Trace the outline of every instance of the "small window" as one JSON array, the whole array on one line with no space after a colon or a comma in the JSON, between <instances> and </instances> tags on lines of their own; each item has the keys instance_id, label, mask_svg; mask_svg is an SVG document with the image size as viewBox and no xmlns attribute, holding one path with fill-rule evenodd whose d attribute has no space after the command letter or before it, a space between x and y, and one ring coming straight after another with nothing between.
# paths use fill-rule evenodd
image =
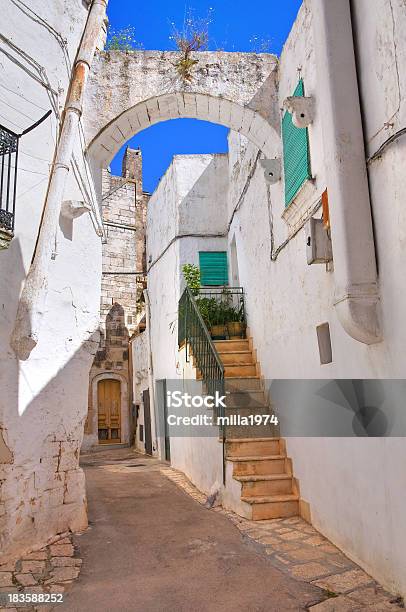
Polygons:
<instances>
[{"instance_id":1,"label":"small window","mask_svg":"<svg viewBox=\"0 0 406 612\"><path fill-rule=\"evenodd\" d=\"M283 118L282 123L283 156L284 166L285 196L285 206L287 207L292 201L305 181L311 177L309 147L308 128L298 128L293 125L291 113L286 112ZM304 84L301 78L292 96L304 96Z\"/></svg>"},{"instance_id":2,"label":"small window","mask_svg":"<svg viewBox=\"0 0 406 612\"><path fill-rule=\"evenodd\" d=\"M228 269L227 252L222 252L214 251L212 252L199 252L199 263L202 286L220 286L228 284Z\"/></svg>"}]
</instances>

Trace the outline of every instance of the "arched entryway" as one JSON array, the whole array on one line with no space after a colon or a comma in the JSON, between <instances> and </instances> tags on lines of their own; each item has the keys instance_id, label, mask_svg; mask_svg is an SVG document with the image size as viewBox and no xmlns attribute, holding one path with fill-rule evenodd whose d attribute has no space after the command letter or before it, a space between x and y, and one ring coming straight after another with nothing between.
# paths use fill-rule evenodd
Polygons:
<instances>
[{"instance_id":1,"label":"arched entryway","mask_svg":"<svg viewBox=\"0 0 406 612\"><path fill-rule=\"evenodd\" d=\"M197 63L191 83L180 80L174 66L179 57L177 52L136 51L128 53L116 52L100 53L95 57L87 88L83 115L89 158L94 169L106 167L124 144L137 133L159 122L181 118L193 118L223 125L244 135L259 148L266 157L273 157L278 154L280 146L280 113L278 105L278 59L272 54L205 52L196 54Z\"/></svg>"},{"instance_id":2,"label":"arched entryway","mask_svg":"<svg viewBox=\"0 0 406 612\"><path fill-rule=\"evenodd\" d=\"M82 446L82 450L89 450L100 444L129 444L131 435L129 401L129 385L125 377L110 371L106 371L91 377L89 389L89 407ZM118 417L117 414L117 401L118 403Z\"/></svg>"}]
</instances>

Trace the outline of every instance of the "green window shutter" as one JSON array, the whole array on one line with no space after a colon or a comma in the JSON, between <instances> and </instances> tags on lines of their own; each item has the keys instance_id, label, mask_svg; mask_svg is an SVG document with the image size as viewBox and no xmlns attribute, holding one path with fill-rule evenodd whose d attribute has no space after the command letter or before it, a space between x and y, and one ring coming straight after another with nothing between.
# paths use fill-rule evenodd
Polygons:
<instances>
[{"instance_id":1,"label":"green window shutter","mask_svg":"<svg viewBox=\"0 0 406 612\"><path fill-rule=\"evenodd\" d=\"M308 132L308 128L298 128L293 125L291 113L286 112L283 118L282 123L283 156L284 160L285 196L285 206L289 205L305 181L311 177L309 147ZM298 84L294 92L293 96L304 96L304 86L302 78Z\"/></svg>"},{"instance_id":2,"label":"green window shutter","mask_svg":"<svg viewBox=\"0 0 406 612\"><path fill-rule=\"evenodd\" d=\"M212 252L199 252L199 263L201 279L201 284L204 286L228 285L228 269L227 252Z\"/></svg>"}]
</instances>

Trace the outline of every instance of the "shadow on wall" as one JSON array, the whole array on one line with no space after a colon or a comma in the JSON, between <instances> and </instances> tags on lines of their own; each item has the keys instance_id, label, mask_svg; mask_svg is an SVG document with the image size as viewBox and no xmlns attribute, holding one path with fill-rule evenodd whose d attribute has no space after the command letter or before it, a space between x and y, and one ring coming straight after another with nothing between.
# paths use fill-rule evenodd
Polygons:
<instances>
[{"instance_id":1,"label":"shadow on wall","mask_svg":"<svg viewBox=\"0 0 406 612\"><path fill-rule=\"evenodd\" d=\"M19 362L10 347L9 342L21 288L25 275L19 239L15 238L6 251L0 253L0 281L1 291L0 314L0 478L0 561L6 561L46 542L51 536L70 530L79 530L87 527L87 519L84 474L78 466L84 423L87 410L87 395L89 370L99 337L98 331L91 333L70 358L55 374L52 368L52 356L48 360L35 351L27 362ZM36 371L39 379L45 375L44 385L40 390L32 389L32 383L36 377ZM46 366L50 373L46 376Z\"/></svg>"}]
</instances>

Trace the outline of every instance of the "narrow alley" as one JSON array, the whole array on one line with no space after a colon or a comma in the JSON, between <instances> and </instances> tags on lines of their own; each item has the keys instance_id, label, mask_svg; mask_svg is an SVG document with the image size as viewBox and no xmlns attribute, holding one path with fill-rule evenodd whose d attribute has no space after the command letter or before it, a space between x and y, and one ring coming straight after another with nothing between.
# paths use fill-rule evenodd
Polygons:
<instances>
[{"instance_id":1,"label":"narrow alley","mask_svg":"<svg viewBox=\"0 0 406 612\"><path fill-rule=\"evenodd\" d=\"M82 462L87 480L89 511L89 528L82 536L76 536L75 544L79 547L83 563L81 574L66 596L64 605L57 608L72 611L140 610L144 612L173 611L217 612L228 610L261 611L302 610L307 604L319 601L323 598L321 589L293 579L273 567L265 553L250 540L242 535L226 517L202 507L161 473L164 464L154 459L134 454L129 448L84 455Z\"/></svg>"},{"instance_id":2,"label":"narrow alley","mask_svg":"<svg viewBox=\"0 0 406 612\"><path fill-rule=\"evenodd\" d=\"M122 0L0 0L0 610L91 612L395 612L406 607L406 322L406 204L406 0L297 0L253 3L198 0L192 3L153 1L147 4Z\"/></svg>"}]
</instances>

